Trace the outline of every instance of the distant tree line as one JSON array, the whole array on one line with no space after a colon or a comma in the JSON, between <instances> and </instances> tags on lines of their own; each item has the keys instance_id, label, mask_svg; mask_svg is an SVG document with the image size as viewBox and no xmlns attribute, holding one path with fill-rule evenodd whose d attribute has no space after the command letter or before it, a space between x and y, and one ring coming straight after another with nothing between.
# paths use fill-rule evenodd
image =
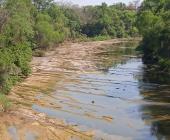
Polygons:
<instances>
[{"instance_id":1,"label":"distant tree line","mask_svg":"<svg viewBox=\"0 0 170 140\"><path fill-rule=\"evenodd\" d=\"M64 40L73 39L81 37L95 37L99 36L120 37L136 36L138 34L138 30L135 25L136 19L136 9L132 6L127 6L121 3L119 4L109 6L104 3L100 6L89 6L83 7L65 6L56 4L53 0L0 0L0 93L8 93L13 85L18 81L25 77L29 75L31 71L29 64L32 58L32 54L38 49L46 49L64 41Z\"/></svg>"},{"instance_id":2,"label":"distant tree line","mask_svg":"<svg viewBox=\"0 0 170 140\"><path fill-rule=\"evenodd\" d=\"M128 9L131 7L127 7L125 4L121 3L115 5L107 6L108 5L104 3L100 6L88 6L83 8L83 12L85 19L85 25L84 23L81 27L81 33L86 35L92 37L100 35L115 37L122 38L120 37L136 36L138 33L138 31L135 25L136 19L136 11L134 8Z\"/></svg>"}]
</instances>

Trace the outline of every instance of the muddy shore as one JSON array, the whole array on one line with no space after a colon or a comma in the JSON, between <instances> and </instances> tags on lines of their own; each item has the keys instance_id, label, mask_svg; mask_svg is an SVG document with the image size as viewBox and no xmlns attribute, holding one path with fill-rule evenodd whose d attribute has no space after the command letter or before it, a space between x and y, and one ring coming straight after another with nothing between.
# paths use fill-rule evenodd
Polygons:
<instances>
[{"instance_id":1,"label":"muddy shore","mask_svg":"<svg viewBox=\"0 0 170 140\"><path fill-rule=\"evenodd\" d=\"M45 57L34 57L31 63L32 67L32 74L22 82L17 84L12 90L8 97L12 101L12 106L9 111L5 113L1 113L0 122L0 135L1 139L6 140L37 140L46 140L83 139L93 139L93 132L83 132L79 130L76 126L66 124L63 120L56 119L48 117L45 113L39 113L32 110L32 105L35 103L42 106L52 106L56 108L61 108L61 106L56 104L51 104L44 100L40 100L37 96L39 93L48 94L54 90L54 88L60 88L60 84L56 87L56 81L66 80L69 76L70 72L83 73L85 68L86 70L92 71L96 69L91 63L90 61L85 61L87 54L89 57L91 52L92 53L99 47L105 45L110 45L125 42L129 40L125 39L119 39L121 40L113 39L115 40L103 41L92 42L72 43L66 43L61 45L54 50L47 52ZM105 118L110 118L106 116ZM68 75L65 74L68 73Z\"/></svg>"}]
</instances>

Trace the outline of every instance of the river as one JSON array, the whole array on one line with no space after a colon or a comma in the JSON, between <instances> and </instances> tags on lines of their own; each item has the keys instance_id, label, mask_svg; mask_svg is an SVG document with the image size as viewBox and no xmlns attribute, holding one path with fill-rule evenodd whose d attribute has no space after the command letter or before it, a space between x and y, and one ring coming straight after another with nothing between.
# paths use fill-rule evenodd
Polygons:
<instances>
[{"instance_id":1,"label":"river","mask_svg":"<svg viewBox=\"0 0 170 140\"><path fill-rule=\"evenodd\" d=\"M122 41L115 43L113 39L112 41L101 42L71 43L59 47L54 51L48 52L46 57L38 58L34 58L32 63L33 67L33 74L23 82L15 87L11 93L10 97L14 104L23 108L29 108L34 111L45 115L49 118L59 119L64 121L64 123L74 126L81 131L89 131L93 134L92 139L100 140L170 140L170 78L166 75L151 71L142 62L141 55L137 52L135 50L139 42L131 41L122 43ZM8 129L11 131L11 125Z\"/></svg>"}]
</instances>

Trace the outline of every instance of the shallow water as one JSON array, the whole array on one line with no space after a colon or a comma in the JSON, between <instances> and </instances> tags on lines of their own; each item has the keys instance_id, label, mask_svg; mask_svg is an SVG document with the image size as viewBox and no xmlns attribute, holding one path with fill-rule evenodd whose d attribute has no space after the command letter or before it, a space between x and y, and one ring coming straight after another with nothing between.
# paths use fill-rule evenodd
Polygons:
<instances>
[{"instance_id":1,"label":"shallow water","mask_svg":"<svg viewBox=\"0 0 170 140\"><path fill-rule=\"evenodd\" d=\"M46 73L56 75L53 76L56 81L52 89L48 93L48 94L41 91L35 98L49 104L40 104L35 102L32 107L35 111L44 113L51 117L63 119L68 123L77 126L82 130L91 130L95 132L94 139L119 140L132 140L170 140L170 80L168 80L167 75L162 75L161 79L159 74L155 72L152 72L144 66L140 57L137 52L135 52L136 43L125 43L117 45L102 45L93 49L81 46L59 47L56 53L48 63L52 63L50 67L46 67L46 60L40 68L45 69ZM44 72L39 72L40 77L45 75Z\"/></svg>"},{"instance_id":2,"label":"shallow water","mask_svg":"<svg viewBox=\"0 0 170 140\"><path fill-rule=\"evenodd\" d=\"M18 133L17 132L17 128L14 126L10 126L8 129L9 134L10 134L12 139L15 140L19 140Z\"/></svg>"}]
</instances>

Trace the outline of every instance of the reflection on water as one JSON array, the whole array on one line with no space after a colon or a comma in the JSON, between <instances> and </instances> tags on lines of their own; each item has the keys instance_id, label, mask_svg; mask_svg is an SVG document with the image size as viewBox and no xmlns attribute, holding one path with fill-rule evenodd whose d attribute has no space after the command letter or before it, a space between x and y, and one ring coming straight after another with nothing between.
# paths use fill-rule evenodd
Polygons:
<instances>
[{"instance_id":1,"label":"reflection on water","mask_svg":"<svg viewBox=\"0 0 170 140\"><path fill-rule=\"evenodd\" d=\"M169 76L166 74L161 73L157 71L155 71L145 68L144 70L143 68L142 82L144 83L148 83L152 85L154 84L154 86L152 86L152 89L147 89L142 87L140 91L140 93L147 102L155 102L154 104L148 105L142 105L141 107L142 115L142 119L147 122L148 122L148 125L151 125L151 134L156 136L158 140L169 140L170 138L170 76ZM158 103L162 103L163 104L158 104Z\"/></svg>"},{"instance_id":2,"label":"reflection on water","mask_svg":"<svg viewBox=\"0 0 170 140\"><path fill-rule=\"evenodd\" d=\"M77 58L82 61L83 72L81 72L77 69L74 69L67 65L63 68L73 70L65 73L67 76L56 83L56 88L54 92L50 94L42 94L36 97L50 103L50 107L37 104L33 104L33 109L39 112L43 112L52 117L60 118L71 124L78 125L82 130L91 129L96 132L95 138L111 139L123 139L146 140L156 140L154 139L166 140L170 139L170 88L170 84L167 77L162 75L161 79L156 75L151 74L149 70L143 65L140 58L135 51L136 44L129 43L112 46L104 46L100 47L92 53L84 56L83 58ZM76 64L76 59L68 58ZM56 105L61 107L59 108L55 108Z\"/></svg>"}]
</instances>

